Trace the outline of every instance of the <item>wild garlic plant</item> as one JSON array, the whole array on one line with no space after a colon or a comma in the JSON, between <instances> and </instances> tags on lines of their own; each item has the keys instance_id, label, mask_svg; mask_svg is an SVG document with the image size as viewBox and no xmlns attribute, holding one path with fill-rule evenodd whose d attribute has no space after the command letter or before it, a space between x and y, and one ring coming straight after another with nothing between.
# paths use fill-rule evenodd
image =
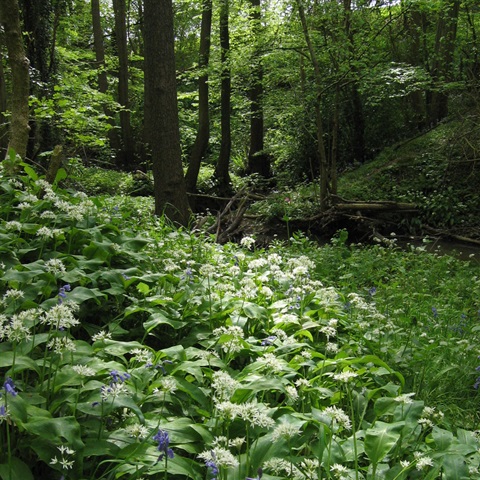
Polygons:
<instances>
[{"instance_id":1,"label":"wild garlic plant","mask_svg":"<svg viewBox=\"0 0 480 480\"><path fill-rule=\"evenodd\" d=\"M59 478L70 479L153 478L228 479L389 479L477 478L480 459L478 438L474 430L453 427L438 405L427 405L424 400L426 381L411 373L435 348L451 349L476 362L476 334L469 315L463 320L463 345L456 344L460 331L441 328L444 339L434 335L447 309L436 303L437 317L433 318L430 306L417 314L417 325L404 322L408 313L379 279L375 285L335 283L331 276L353 277L358 264L374 273L390 254L376 248L362 265L361 254L341 243L320 248L301 236L293 236L288 246L273 244L268 250L257 249L253 237L236 244L217 245L208 237L173 228L163 219L144 217L149 200L141 200L141 208L128 199L90 199L48 186L26 169L27 176L11 177L0 174L0 239L0 371L3 387L0 398L0 478L5 479ZM473 398L476 374L474 366L469 380ZM418 326L430 327L423 338Z\"/></svg>"}]
</instances>

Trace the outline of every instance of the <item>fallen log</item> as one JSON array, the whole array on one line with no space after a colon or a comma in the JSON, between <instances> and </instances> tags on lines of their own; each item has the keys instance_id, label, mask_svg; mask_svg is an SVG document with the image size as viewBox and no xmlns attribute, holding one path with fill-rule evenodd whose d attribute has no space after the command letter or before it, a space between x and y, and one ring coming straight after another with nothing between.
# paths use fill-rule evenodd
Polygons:
<instances>
[{"instance_id":1,"label":"fallen log","mask_svg":"<svg viewBox=\"0 0 480 480\"><path fill-rule=\"evenodd\" d=\"M335 204L332 208L334 210L347 211L354 210L359 211L363 210L376 211L386 211L391 212L391 211L414 212L418 211L418 210L415 204L408 203L396 202L382 201L384 202L359 202L339 203Z\"/></svg>"}]
</instances>

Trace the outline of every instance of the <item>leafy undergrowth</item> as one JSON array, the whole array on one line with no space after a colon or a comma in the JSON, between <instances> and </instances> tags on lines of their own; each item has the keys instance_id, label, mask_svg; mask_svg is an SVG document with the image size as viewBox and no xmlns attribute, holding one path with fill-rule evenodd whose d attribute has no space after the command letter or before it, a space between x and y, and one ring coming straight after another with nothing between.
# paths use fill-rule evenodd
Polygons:
<instances>
[{"instance_id":1,"label":"leafy undergrowth","mask_svg":"<svg viewBox=\"0 0 480 480\"><path fill-rule=\"evenodd\" d=\"M0 478L5 479L59 478L72 479L157 478L174 479L389 479L478 478L480 459L477 426L477 381L480 279L477 264L429 254L414 248L407 252L398 251L393 243L362 249L346 245L347 232L340 232L330 245L320 248L304 237L296 236L287 244L272 244L268 250L258 249L253 238L222 246L205 236L171 228L163 219L151 217L152 201L142 198L92 198L53 189L28 169L23 177L0 176L0 269L0 370L3 386L0 401Z\"/></svg>"}]
</instances>

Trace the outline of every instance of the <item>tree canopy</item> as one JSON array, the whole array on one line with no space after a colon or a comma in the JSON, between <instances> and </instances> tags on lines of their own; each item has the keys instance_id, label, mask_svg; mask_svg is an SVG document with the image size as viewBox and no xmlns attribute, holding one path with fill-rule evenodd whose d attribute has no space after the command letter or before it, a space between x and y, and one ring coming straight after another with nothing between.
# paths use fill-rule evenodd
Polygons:
<instances>
[{"instance_id":1,"label":"tree canopy","mask_svg":"<svg viewBox=\"0 0 480 480\"><path fill-rule=\"evenodd\" d=\"M213 167L212 186L226 191L230 172L249 174L289 183L319 179L321 205L328 206L335 194L337 173L353 164L366 162L383 148L433 127L450 115L475 109L478 103L479 69L479 6L475 0L378 0L374 1L304 0L226 0L195 2L180 0L173 2L176 81L181 154L190 192L195 192L200 164ZM147 1L66 0L39 4L23 0L2 14L3 40L0 98L5 124L11 123L11 141L17 134L16 120L21 114L14 58L9 46L11 22L17 14L23 31L25 53L31 64L29 75L29 136L26 147L16 147L21 156L45 168L44 154L61 143L68 158L120 169L150 171L154 162L146 140L164 127L148 125L146 78L149 52L147 46L153 34L147 27ZM160 49L151 52L153 62L165 63Z\"/></svg>"}]
</instances>

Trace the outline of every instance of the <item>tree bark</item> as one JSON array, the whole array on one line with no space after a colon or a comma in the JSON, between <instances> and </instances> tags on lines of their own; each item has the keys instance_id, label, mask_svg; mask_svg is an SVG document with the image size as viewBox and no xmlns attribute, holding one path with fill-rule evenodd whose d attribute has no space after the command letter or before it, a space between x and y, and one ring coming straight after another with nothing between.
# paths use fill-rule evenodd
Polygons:
<instances>
[{"instance_id":1,"label":"tree bark","mask_svg":"<svg viewBox=\"0 0 480 480\"><path fill-rule=\"evenodd\" d=\"M23 159L26 154L29 132L29 103L28 105L30 84L29 71L29 61L25 54L25 51L20 23L19 6L17 0L0 0L0 23L4 26L5 38L11 71L12 79L12 94L10 102L11 119L10 126L10 136L8 150L12 149Z\"/></svg>"},{"instance_id":2,"label":"tree bark","mask_svg":"<svg viewBox=\"0 0 480 480\"><path fill-rule=\"evenodd\" d=\"M221 142L219 158L216 166L214 175L218 182L219 194L227 194L231 188L231 182L229 174L229 169L231 150L231 85L231 76L229 60L229 50L230 46L229 37L229 0L221 0L220 9L220 40L222 73L221 84Z\"/></svg>"},{"instance_id":3,"label":"tree bark","mask_svg":"<svg viewBox=\"0 0 480 480\"><path fill-rule=\"evenodd\" d=\"M431 70L431 74L436 84L436 88L428 93L427 109L430 124L435 125L448 115L448 94L445 90L443 84L452 80L452 68L457 29L457 24L460 7L460 0L445 0L440 11L437 26L434 55Z\"/></svg>"},{"instance_id":4,"label":"tree bark","mask_svg":"<svg viewBox=\"0 0 480 480\"><path fill-rule=\"evenodd\" d=\"M261 33L261 0L250 0L250 20L252 27L254 50L252 61L251 84L249 91L250 108L251 112L250 117L250 145L248 159L247 174L255 173L265 178L271 177L270 157L264 150L264 123L263 100L263 68L260 54L258 50L259 37Z\"/></svg>"},{"instance_id":5,"label":"tree bark","mask_svg":"<svg viewBox=\"0 0 480 480\"><path fill-rule=\"evenodd\" d=\"M98 89L101 94L106 94L108 90L108 81L106 68L104 42L103 41L103 29L101 23L100 0L91 0L91 5L92 25L95 56L95 66L97 69L97 75ZM117 152L120 148L120 142L115 128L114 113L105 102L103 110L111 127L108 133L110 145Z\"/></svg>"},{"instance_id":6,"label":"tree bark","mask_svg":"<svg viewBox=\"0 0 480 480\"><path fill-rule=\"evenodd\" d=\"M6 154L8 146L8 119L6 114L7 112L7 96L6 89L5 74L3 66L3 57L0 51L0 158L4 158Z\"/></svg>"},{"instance_id":7,"label":"tree bark","mask_svg":"<svg viewBox=\"0 0 480 480\"><path fill-rule=\"evenodd\" d=\"M118 84L118 101L122 108L120 114L121 141L122 141L121 149L118 153L118 163L121 168L130 169L134 168L134 156L133 139L130 118L129 83L128 46L127 41L126 18L126 11L125 0L113 0L113 4L115 20L115 31L116 45L119 63Z\"/></svg>"},{"instance_id":8,"label":"tree bark","mask_svg":"<svg viewBox=\"0 0 480 480\"><path fill-rule=\"evenodd\" d=\"M145 54L145 134L152 158L152 163L154 179L155 212L158 216L163 214L176 223L186 226L190 217L190 213L183 174L181 155L177 99L176 92L176 80L172 0L144 0L145 21L144 26L145 36L144 40Z\"/></svg>"},{"instance_id":9,"label":"tree bark","mask_svg":"<svg viewBox=\"0 0 480 480\"><path fill-rule=\"evenodd\" d=\"M328 208L329 190L329 177L330 171L327 158L324 139L323 137L324 133L323 121L321 113L321 99L322 83L319 63L311 40L303 6L302 0L297 0L297 4L304 37L306 42L309 54L314 70L315 85L317 90L317 96L315 104L315 113L317 136L317 154L319 159L320 169L320 211L323 212Z\"/></svg>"},{"instance_id":10,"label":"tree bark","mask_svg":"<svg viewBox=\"0 0 480 480\"><path fill-rule=\"evenodd\" d=\"M202 15L200 39L199 60L199 67L200 75L198 81L199 102L198 117L198 128L196 138L190 156L188 169L186 175L186 187L188 192L195 193L197 181L202 159L203 159L208 148L210 132L209 103L208 70L210 51L211 37L212 9L212 0L203 0L202 5Z\"/></svg>"}]
</instances>

